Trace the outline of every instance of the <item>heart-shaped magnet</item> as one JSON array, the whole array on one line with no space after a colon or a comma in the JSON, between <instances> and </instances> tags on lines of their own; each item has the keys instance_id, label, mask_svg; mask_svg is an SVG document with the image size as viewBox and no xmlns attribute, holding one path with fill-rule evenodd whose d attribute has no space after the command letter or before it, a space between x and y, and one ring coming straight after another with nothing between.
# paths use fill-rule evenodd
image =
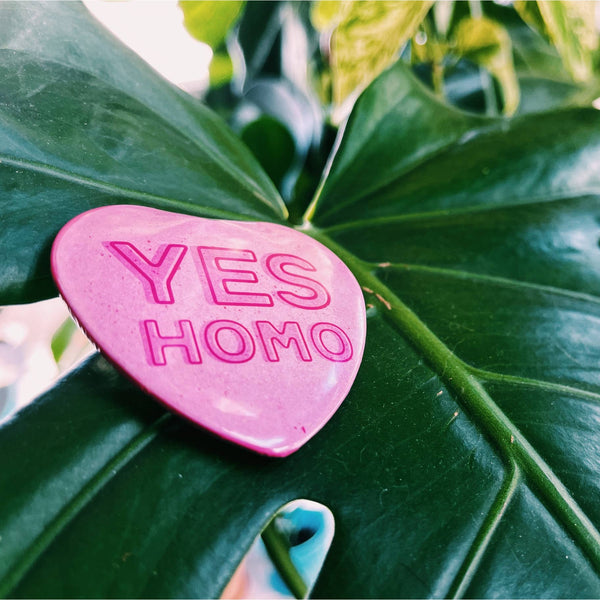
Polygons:
<instances>
[{"instance_id":1,"label":"heart-shaped magnet","mask_svg":"<svg viewBox=\"0 0 600 600\"><path fill-rule=\"evenodd\" d=\"M361 363L366 332L364 300L357 281L343 262L319 242L295 230L275 224L204 219L135 205L101 207L81 214L63 226L52 247L52 271L59 290L74 315L94 343L119 368L170 409L222 437L263 454L284 457L299 448L329 420L348 393Z\"/></svg>"}]
</instances>

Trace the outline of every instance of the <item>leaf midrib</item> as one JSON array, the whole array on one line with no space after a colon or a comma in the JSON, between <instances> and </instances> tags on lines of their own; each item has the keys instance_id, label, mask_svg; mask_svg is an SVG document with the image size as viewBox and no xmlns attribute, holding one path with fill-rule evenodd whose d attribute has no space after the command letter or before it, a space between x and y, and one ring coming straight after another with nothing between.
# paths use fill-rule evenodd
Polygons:
<instances>
[{"instance_id":1,"label":"leaf midrib","mask_svg":"<svg viewBox=\"0 0 600 600\"><path fill-rule=\"evenodd\" d=\"M523 474L536 490L539 498L585 553L596 571L600 574L600 534L560 480L510 419L496 404L484 388L481 382L496 377L513 384L517 378L493 374L478 370L463 362L373 273L371 264L362 261L332 240L315 226L305 222L300 229L326 246L340 257L351 270L362 287L372 291L382 315L427 361L432 369L480 429L499 451L504 463L511 472L516 468ZM504 505L495 503L476 539L489 540L490 536L481 533L494 522L493 510ZM480 560L482 553L472 548L466 560ZM451 587L452 592L464 590L464 584L459 582ZM473 570L468 564L464 564L460 571L468 574ZM580 391L580 395L598 400L597 395ZM545 383L527 379L525 384L534 385ZM556 389L569 389L556 383Z\"/></svg>"},{"instance_id":2,"label":"leaf midrib","mask_svg":"<svg viewBox=\"0 0 600 600\"><path fill-rule=\"evenodd\" d=\"M371 263L372 269L392 269L400 271L407 271L427 273L467 281L489 283L501 287L540 292L546 294L562 296L579 301L587 302L600 305L600 297L593 295L565 288L536 283L524 280L495 276L452 268L436 267L412 263L390 263L384 266L377 263Z\"/></svg>"},{"instance_id":3,"label":"leaf midrib","mask_svg":"<svg viewBox=\"0 0 600 600\"><path fill-rule=\"evenodd\" d=\"M171 207L175 210L188 214L226 219L241 220L256 220L256 217L245 215L230 211L209 207L136 190L104 182L81 175L77 175L50 165L33 161L19 159L0 153L0 166L9 166L43 174L75 184L99 190L106 193L147 203L160 203Z\"/></svg>"}]
</instances>

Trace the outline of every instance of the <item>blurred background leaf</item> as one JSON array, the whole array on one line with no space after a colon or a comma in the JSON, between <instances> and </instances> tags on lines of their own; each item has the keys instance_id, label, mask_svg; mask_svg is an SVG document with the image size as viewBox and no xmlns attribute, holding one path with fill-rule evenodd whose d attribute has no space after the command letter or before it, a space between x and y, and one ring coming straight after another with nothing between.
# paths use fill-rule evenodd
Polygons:
<instances>
[{"instance_id":1,"label":"blurred background leaf","mask_svg":"<svg viewBox=\"0 0 600 600\"><path fill-rule=\"evenodd\" d=\"M329 37L330 63L332 75L333 101L335 108L340 107L350 95L359 93L376 77L397 58L402 47L412 36L433 3L432 1L408 0L402 2L383 0L376 2L365 0L342 0L331 3L327 0L318 0L313 6L312 18L314 26L323 34Z\"/></svg>"},{"instance_id":2,"label":"blurred background leaf","mask_svg":"<svg viewBox=\"0 0 600 600\"><path fill-rule=\"evenodd\" d=\"M244 0L229 0L225 2L210 0L180 0L179 4L184 16L184 23L189 32L197 39L207 44L214 49L218 48L225 42L227 35L240 17L240 13L245 4Z\"/></svg>"},{"instance_id":3,"label":"blurred background leaf","mask_svg":"<svg viewBox=\"0 0 600 600\"><path fill-rule=\"evenodd\" d=\"M295 150L294 140L286 127L279 121L266 115L262 115L248 124L241 132L241 139L250 149L258 159L261 165L276 185L280 185L294 158Z\"/></svg>"},{"instance_id":4,"label":"blurred background leaf","mask_svg":"<svg viewBox=\"0 0 600 600\"><path fill-rule=\"evenodd\" d=\"M590 80L594 73L594 69L598 47L598 34L596 20L597 3L593 1L566 0L543 0L531 1L517 0L513 5L527 23L536 29L550 41L554 44L567 69L575 81L581 82Z\"/></svg>"},{"instance_id":5,"label":"blurred background leaf","mask_svg":"<svg viewBox=\"0 0 600 600\"><path fill-rule=\"evenodd\" d=\"M51 349L53 357L57 364L60 360L68 346L74 334L78 329L76 324L71 318L67 318L55 332L51 340Z\"/></svg>"},{"instance_id":6,"label":"blurred background leaf","mask_svg":"<svg viewBox=\"0 0 600 600\"><path fill-rule=\"evenodd\" d=\"M228 83L234 77L234 67L232 59L226 49L214 51L209 67L209 80L211 87L218 88Z\"/></svg>"},{"instance_id":7,"label":"blurred background leaf","mask_svg":"<svg viewBox=\"0 0 600 600\"><path fill-rule=\"evenodd\" d=\"M362 89L398 59L411 64L415 73L441 97L465 110L485 114L524 114L566 105L589 105L600 93L595 60L598 37L591 14L595 6L588 2L530 2L507 5L478 1L452 2L316 0L302 3L252 1L248 3L182 2L187 21L202 21L213 10L224 14L215 19L217 33L196 33L217 46L210 71L210 85L203 97L249 145L270 176L284 200L292 219L299 219L317 188L337 131ZM275 169L275 156L268 160L276 129L278 138L287 148ZM252 141L266 124L270 142L262 146ZM295 147L290 155L290 137ZM578 75L586 71L585 81Z\"/></svg>"},{"instance_id":8,"label":"blurred background leaf","mask_svg":"<svg viewBox=\"0 0 600 600\"><path fill-rule=\"evenodd\" d=\"M501 90L503 102L503 110L505 114L512 115L517 109L519 102L519 87L513 63L511 39L506 29L498 23L486 17L466 18L461 21L456 32L456 51L458 55L486 68L498 81Z\"/></svg>"},{"instance_id":9,"label":"blurred background leaf","mask_svg":"<svg viewBox=\"0 0 600 600\"><path fill-rule=\"evenodd\" d=\"M227 49L226 42L228 35L239 19L245 5L245 0L230 0L223 2L212 0L180 0L179 4L184 16L184 24L191 35L200 41L210 46L214 52L209 68L210 86L219 87L230 81L234 74L233 62Z\"/></svg>"}]
</instances>

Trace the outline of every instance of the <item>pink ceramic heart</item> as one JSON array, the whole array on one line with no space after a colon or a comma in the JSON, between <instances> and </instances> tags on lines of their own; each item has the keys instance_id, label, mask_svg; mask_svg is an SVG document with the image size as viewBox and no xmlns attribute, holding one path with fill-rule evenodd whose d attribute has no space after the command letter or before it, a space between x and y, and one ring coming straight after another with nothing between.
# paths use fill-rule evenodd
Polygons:
<instances>
[{"instance_id":1,"label":"pink ceramic heart","mask_svg":"<svg viewBox=\"0 0 600 600\"><path fill-rule=\"evenodd\" d=\"M332 416L349 391L362 359L366 329L364 301L357 281L336 255L308 236L280 225L257 222L217 221L128 205L103 207L83 213L66 224L57 237L52 250L52 271L59 290L83 328L106 356L146 390L171 409L220 436L261 453L286 457L314 435Z\"/></svg>"}]
</instances>

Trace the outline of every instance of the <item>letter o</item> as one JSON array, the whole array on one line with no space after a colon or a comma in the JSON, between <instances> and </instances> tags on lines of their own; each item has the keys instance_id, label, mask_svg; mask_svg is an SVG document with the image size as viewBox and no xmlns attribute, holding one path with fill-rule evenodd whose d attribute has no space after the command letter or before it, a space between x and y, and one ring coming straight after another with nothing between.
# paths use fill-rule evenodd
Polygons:
<instances>
[{"instance_id":1,"label":"letter o","mask_svg":"<svg viewBox=\"0 0 600 600\"><path fill-rule=\"evenodd\" d=\"M353 351L351 341L345 332L340 328L334 324L323 322L314 324L310 331L311 340L317 351L325 358L334 362L347 362L353 357ZM329 333L337 338L337 348L332 348L331 343L324 340L324 333Z\"/></svg>"},{"instance_id":2,"label":"letter o","mask_svg":"<svg viewBox=\"0 0 600 600\"><path fill-rule=\"evenodd\" d=\"M255 350L255 346L254 341L249 331L242 325L234 321L226 320L217 320L211 322L206 326L204 334L206 345L211 354L221 361L229 363L241 363L249 361L254 356ZM224 331L232 331L238 340L238 349L233 352L223 346L221 337Z\"/></svg>"}]
</instances>

